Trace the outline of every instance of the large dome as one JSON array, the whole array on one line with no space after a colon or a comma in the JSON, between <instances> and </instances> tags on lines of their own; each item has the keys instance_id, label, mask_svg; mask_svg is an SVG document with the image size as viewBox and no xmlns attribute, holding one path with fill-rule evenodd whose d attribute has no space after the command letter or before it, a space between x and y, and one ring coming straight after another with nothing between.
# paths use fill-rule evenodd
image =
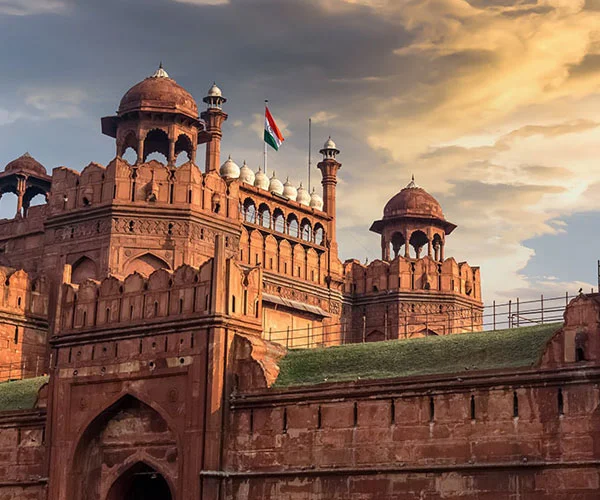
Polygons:
<instances>
[{"instance_id":1,"label":"large dome","mask_svg":"<svg viewBox=\"0 0 600 500\"><path fill-rule=\"evenodd\" d=\"M197 104L191 94L169 77L165 70L161 67L153 75L140 82L129 89L121 100L118 111L119 115L138 110L165 112L178 112L194 118L198 118L198 109Z\"/></svg>"},{"instance_id":2,"label":"large dome","mask_svg":"<svg viewBox=\"0 0 600 500\"><path fill-rule=\"evenodd\" d=\"M410 184L389 200L384 209L384 219L402 216L433 218L445 220L442 209L438 201L423 189L415 184L413 179Z\"/></svg>"}]
</instances>

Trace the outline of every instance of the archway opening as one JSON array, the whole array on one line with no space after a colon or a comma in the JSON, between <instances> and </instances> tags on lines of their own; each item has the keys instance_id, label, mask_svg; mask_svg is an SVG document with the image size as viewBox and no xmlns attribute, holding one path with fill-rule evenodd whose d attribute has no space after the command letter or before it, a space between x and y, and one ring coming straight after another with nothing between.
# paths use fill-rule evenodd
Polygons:
<instances>
[{"instance_id":1,"label":"archway opening","mask_svg":"<svg viewBox=\"0 0 600 500\"><path fill-rule=\"evenodd\" d=\"M163 158L166 160L169 154L169 139L167 133L159 129L152 129L147 135L144 142L144 162L153 159ZM152 153L157 153L163 156L157 156L155 155L151 157Z\"/></svg>"},{"instance_id":2,"label":"archway opening","mask_svg":"<svg viewBox=\"0 0 600 500\"><path fill-rule=\"evenodd\" d=\"M130 146L126 148L126 149L121 158L131 165L135 165L137 163L138 157L136 150L132 147Z\"/></svg>"},{"instance_id":3,"label":"archway opening","mask_svg":"<svg viewBox=\"0 0 600 500\"><path fill-rule=\"evenodd\" d=\"M393 259L404 254L405 239L402 233L397 232L392 235L391 243L392 257Z\"/></svg>"},{"instance_id":4,"label":"archway opening","mask_svg":"<svg viewBox=\"0 0 600 500\"><path fill-rule=\"evenodd\" d=\"M12 191L6 191L2 193L0 200L0 218L4 218L9 219L14 218L17 212L18 198L16 194Z\"/></svg>"},{"instance_id":5,"label":"archway opening","mask_svg":"<svg viewBox=\"0 0 600 500\"><path fill-rule=\"evenodd\" d=\"M423 255L422 250L428 244L429 240L426 234L422 231L418 230L413 232L410 238L409 244L411 248L410 254L412 258L420 259Z\"/></svg>"},{"instance_id":6,"label":"archway opening","mask_svg":"<svg viewBox=\"0 0 600 500\"><path fill-rule=\"evenodd\" d=\"M129 469L115 481L111 488L106 500L172 500L171 492L168 484L164 477L154 469L143 462L139 462Z\"/></svg>"}]
</instances>

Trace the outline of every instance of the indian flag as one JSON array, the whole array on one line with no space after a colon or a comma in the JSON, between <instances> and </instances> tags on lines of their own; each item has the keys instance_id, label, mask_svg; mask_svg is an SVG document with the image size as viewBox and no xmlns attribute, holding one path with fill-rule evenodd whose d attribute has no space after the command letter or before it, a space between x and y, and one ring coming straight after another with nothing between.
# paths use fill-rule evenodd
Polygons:
<instances>
[{"instance_id":1,"label":"indian flag","mask_svg":"<svg viewBox=\"0 0 600 500\"><path fill-rule=\"evenodd\" d=\"M277 151L285 139L284 138L276 124L268 108L265 105L265 118L264 141L270 146Z\"/></svg>"}]
</instances>

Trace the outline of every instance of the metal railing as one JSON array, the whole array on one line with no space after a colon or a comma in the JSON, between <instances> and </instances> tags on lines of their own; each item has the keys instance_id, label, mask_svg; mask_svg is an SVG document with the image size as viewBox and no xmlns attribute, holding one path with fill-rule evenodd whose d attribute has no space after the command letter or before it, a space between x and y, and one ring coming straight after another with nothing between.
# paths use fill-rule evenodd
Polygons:
<instances>
[{"instance_id":1,"label":"metal railing","mask_svg":"<svg viewBox=\"0 0 600 500\"><path fill-rule=\"evenodd\" d=\"M46 374L45 358L37 355L35 359L27 359L17 362L13 362L0 364L0 382L37 377Z\"/></svg>"},{"instance_id":2,"label":"metal railing","mask_svg":"<svg viewBox=\"0 0 600 500\"><path fill-rule=\"evenodd\" d=\"M525 300L518 299L502 303L493 302L481 308L467 307L446 309L438 313L400 313L395 330L400 338L407 338L435 333L446 334L500 330L562 322L564 312L570 300L576 296L568 293L562 296L545 297L541 295L539 299ZM352 327L349 322L342 322L321 326L311 326L300 328L287 328L283 330L267 330L263 333L266 339L283 345L289 348L308 348L353 343L358 343L392 339L398 337L390 333L392 321L382 318L374 324L363 316L363 324L359 327Z\"/></svg>"}]
</instances>

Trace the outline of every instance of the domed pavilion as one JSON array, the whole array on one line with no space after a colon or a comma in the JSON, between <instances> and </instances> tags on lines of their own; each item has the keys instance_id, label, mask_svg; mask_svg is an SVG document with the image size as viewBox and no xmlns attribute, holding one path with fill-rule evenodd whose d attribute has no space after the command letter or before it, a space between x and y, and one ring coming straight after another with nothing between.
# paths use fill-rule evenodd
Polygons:
<instances>
[{"instance_id":1,"label":"domed pavilion","mask_svg":"<svg viewBox=\"0 0 600 500\"><path fill-rule=\"evenodd\" d=\"M445 237L451 233L457 226L446 220L439 202L430 194L414 182L414 175L411 182L389 200L384 209L383 218L374 222L369 230L381 234L382 259L388 261L402 254L402 249L406 258L414 257L418 259L422 256L423 249L427 246L427 255L438 261L444 261L444 253Z\"/></svg>"}]
</instances>

